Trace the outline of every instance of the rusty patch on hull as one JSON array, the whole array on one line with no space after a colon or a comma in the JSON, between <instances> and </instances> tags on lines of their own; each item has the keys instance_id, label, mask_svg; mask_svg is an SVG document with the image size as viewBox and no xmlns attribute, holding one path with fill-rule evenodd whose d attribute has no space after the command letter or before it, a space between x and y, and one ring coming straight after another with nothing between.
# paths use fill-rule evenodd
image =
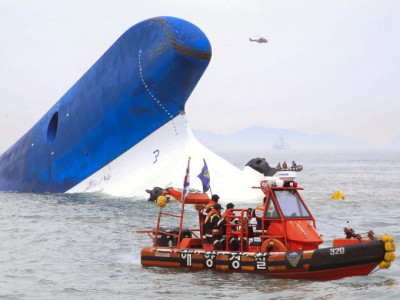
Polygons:
<instances>
[{"instance_id":1,"label":"rusty patch on hull","mask_svg":"<svg viewBox=\"0 0 400 300\"><path fill-rule=\"evenodd\" d=\"M149 57L153 55L159 55L166 49L170 47L177 51L181 54L185 56L196 58L209 61L211 58L211 51L204 52L200 52L195 48L186 46L184 41L177 39L173 33L169 24L162 18L154 18L153 21L161 24L165 31L167 39L159 43L157 47L154 51Z\"/></svg>"}]
</instances>

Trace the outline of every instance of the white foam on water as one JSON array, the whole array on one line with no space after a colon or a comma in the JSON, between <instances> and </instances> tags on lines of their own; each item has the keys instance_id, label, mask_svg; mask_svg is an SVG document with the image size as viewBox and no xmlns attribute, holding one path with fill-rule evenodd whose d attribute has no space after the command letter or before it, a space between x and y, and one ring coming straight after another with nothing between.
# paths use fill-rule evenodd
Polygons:
<instances>
[{"instance_id":1,"label":"white foam on water","mask_svg":"<svg viewBox=\"0 0 400 300\"><path fill-rule=\"evenodd\" d=\"M123 264L128 264L141 265L141 260L140 255L132 253L128 253L128 254L123 255L119 257L118 256L117 262Z\"/></svg>"}]
</instances>

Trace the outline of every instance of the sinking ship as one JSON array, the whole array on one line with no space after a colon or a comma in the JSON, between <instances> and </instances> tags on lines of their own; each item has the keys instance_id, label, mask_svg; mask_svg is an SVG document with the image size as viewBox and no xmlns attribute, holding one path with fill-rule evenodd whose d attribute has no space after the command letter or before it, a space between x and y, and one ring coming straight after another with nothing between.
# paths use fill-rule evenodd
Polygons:
<instances>
[{"instance_id":1,"label":"sinking ship","mask_svg":"<svg viewBox=\"0 0 400 300\"><path fill-rule=\"evenodd\" d=\"M251 185L260 181L260 174L252 170L242 171L215 154L197 141L188 124L185 113L185 104L209 64L211 57L211 45L204 33L196 26L184 20L172 17L157 17L140 22L127 30L36 124L0 157L0 190L31 193L59 193L104 192L116 196L147 197L146 188L157 186L181 186L188 156L192 156L191 173L200 171L205 158L210 169L213 191L218 192L220 185L243 187L247 196L252 192ZM201 182L193 179L190 187L201 189ZM221 196L232 199L233 195L241 197L237 191Z\"/></svg>"}]
</instances>

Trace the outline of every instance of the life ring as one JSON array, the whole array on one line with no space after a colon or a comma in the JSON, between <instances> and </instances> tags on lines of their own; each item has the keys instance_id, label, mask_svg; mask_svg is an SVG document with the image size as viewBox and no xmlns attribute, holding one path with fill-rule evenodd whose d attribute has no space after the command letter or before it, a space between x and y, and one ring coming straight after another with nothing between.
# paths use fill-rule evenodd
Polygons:
<instances>
[{"instance_id":1,"label":"life ring","mask_svg":"<svg viewBox=\"0 0 400 300\"><path fill-rule=\"evenodd\" d=\"M280 241L274 238L271 238L264 241L261 246L261 252L267 252L269 247L272 245L273 249L273 251L286 252L287 250L286 246Z\"/></svg>"}]
</instances>

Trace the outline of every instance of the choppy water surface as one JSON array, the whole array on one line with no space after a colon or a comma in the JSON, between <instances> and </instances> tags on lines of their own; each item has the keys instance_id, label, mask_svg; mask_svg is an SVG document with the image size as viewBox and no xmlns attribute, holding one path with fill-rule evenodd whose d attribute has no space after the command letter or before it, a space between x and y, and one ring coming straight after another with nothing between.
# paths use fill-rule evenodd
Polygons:
<instances>
[{"instance_id":1,"label":"choppy water surface","mask_svg":"<svg viewBox=\"0 0 400 300\"><path fill-rule=\"evenodd\" d=\"M140 248L152 244L147 235L135 233L137 229L154 228L157 206L144 200L111 197L103 194L69 194L49 195L0 193L0 298L9 299L163 299L264 299L268 298L289 299L341 299L345 297L349 299L400 299L400 259L396 260L390 269L377 272L367 277L354 277L326 282L274 279L261 275L220 273L211 271L189 271L160 268L143 268L140 263ZM303 196L317 221L317 228L324 236L324 246L329 246L333 238L343 236L343 227L347 226L347 220L357 232L365 232L372 229L378 234L387 233L393 235L398 247L400 246L400 200L400 152L388 152L342 153L278 151L268 153L267 159L273 167L278 161L295 160L305 168L298 176L299 185L305 188ZM255 156L265 156L258 153L220 153L238 167L243 167L246 162ZM343 201L328 200L336 188L342 190L347 198ZM179 208L177 203L170 203L169 209ZM245 203L245 207L254 207L257 203ZM197 180L194 173L191 180Z\"/></svg>"}]
</instances>

